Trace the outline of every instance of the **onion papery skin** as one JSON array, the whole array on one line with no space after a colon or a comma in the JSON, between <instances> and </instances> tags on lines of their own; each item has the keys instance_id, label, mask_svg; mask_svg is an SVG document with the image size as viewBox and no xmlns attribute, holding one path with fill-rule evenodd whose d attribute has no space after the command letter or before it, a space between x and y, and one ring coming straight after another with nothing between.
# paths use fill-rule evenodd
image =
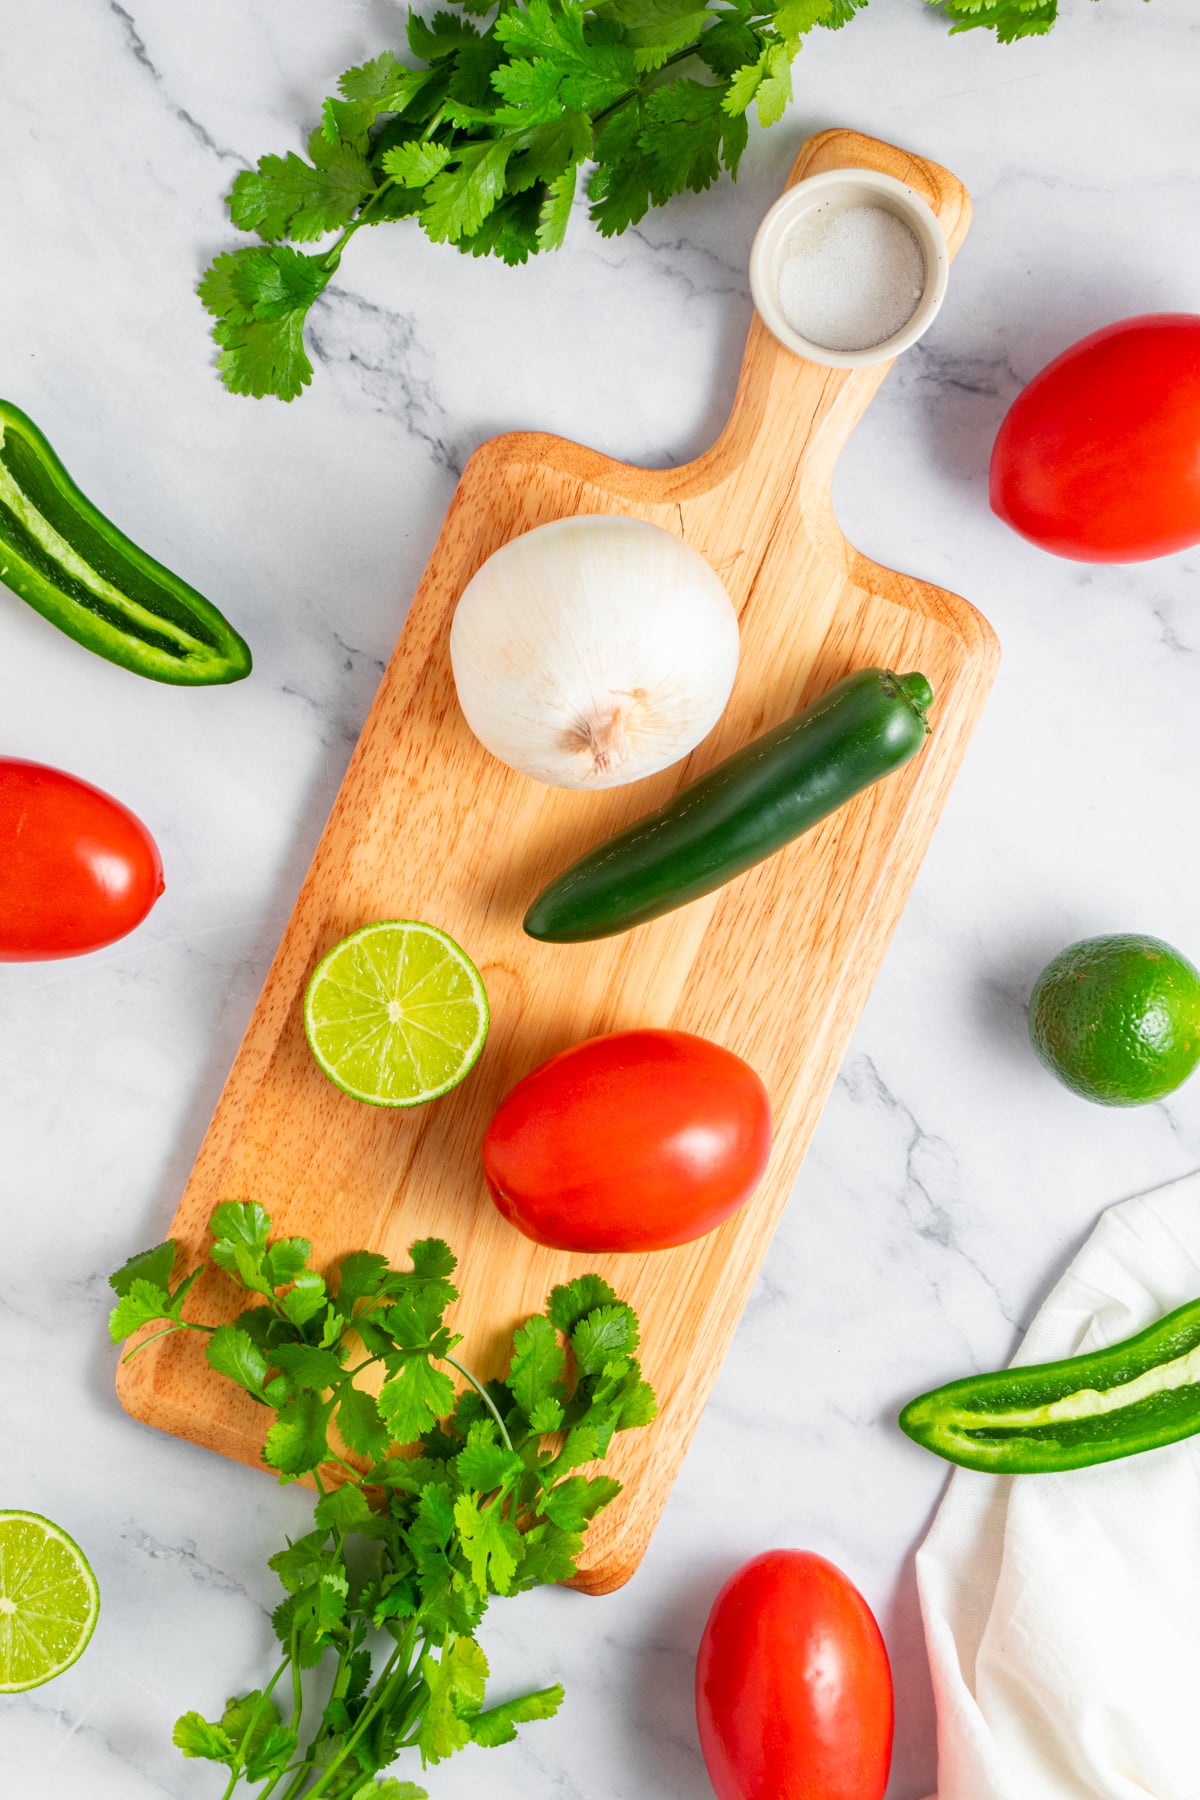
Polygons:
<instances>
[{"instance_id":1,"label":"onion papery skin","mask_svg":"<svg viewBox=\"0 0 1200 1800\"><path fill-rule=\"evenodd\" d=\"M486 748L518 772L549 785L580 789L615 787L658 772L688 754L716 724L730 696L738 663L737 615L722 582L702 556L674 534L646 521L613 515L580 515L542 525L502 546L482 565L463 591L451 623L450 652L457 692L467 723Z\"/></svg>"}]
</instances>

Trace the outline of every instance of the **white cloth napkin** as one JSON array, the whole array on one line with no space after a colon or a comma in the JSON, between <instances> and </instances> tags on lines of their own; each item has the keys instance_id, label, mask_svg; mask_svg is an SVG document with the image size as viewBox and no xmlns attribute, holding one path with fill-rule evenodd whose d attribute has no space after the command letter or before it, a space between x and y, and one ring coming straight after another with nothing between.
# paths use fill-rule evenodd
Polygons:
<instances>
[{"instance_id":1,"label":"white cloth napkin","mask_svg":"<svg viewBox=\"0 0 1200 1800\"><path fill-rule=\"evenodd\" d=\"M1200 1800L1200 1437L1120 1461L1064 1473L1011 1477L957 1470L916 1560L938 1717L940 1800ZM1035 1319L1015 1362L1052 1360L1111 1345L1200 1294L1200 1177L1198 1173L1109 1210Z\"/></svg>"}]
</instances>

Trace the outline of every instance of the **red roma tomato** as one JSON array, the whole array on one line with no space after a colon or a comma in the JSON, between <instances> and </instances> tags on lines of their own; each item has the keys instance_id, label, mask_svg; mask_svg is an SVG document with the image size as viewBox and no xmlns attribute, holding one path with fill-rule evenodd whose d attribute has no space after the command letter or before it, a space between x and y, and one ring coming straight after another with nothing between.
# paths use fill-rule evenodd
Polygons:
<instances>
[{"instance_id":1,"label":"red roma tomato","mask_svg":"<svg viewBox=\"0 0 1200 1800\"><path fill-rule=\"evenodd\" d=\"M100 790L62 771L18 759L0 759L0 961L20 961L60 958L91 951L113 942L139 925L163 890L162 867L157 847L146 828L126 807Z\"/></svg>"},{"instance_id":2,"label":"red roma tomato","mask_svg":"<svg viewBox=\"0 0 1200 1800\"><path fill-rule=\"evenodd\" d=\"M765 1170L771 1143L770 1103L760 1077L737 1055L698 1036L667 1030L635 1030L585 1040L540 1065L505 1097L489 1124L483 1143L484 1169L492 1196L501 1213L527 1236L548 1247L585 1252L655 1250L683 1243L707 1233L750 1197Z\"/></svg>"},{"instance_id":3,"label":"red roma tomato","mask_svg":"<svg viewBox=\"0 0 1200 1800\"><path fill-rule=\"evenodd\" d=\"M888 1782L893 1736L893 1691L886 1649L876 1621L856 1587L831 1563L816 1554L776 1549L752 1559L733 1575L717 1595L703 1633L696 1669L697 1720L705 1763L718 1800L882 1800Z\"/></svg>"},{"instance_id":4,"label":"red roma tomato","mask_svg":"<svg viewBox=\"0 0 1200 1800\"><path fill-rule=\"evenodd\" d=\"M1155 313L1122 321L1084 338L1041 371L1014 402L1000 428L990 463L990 499L995 512L1024 536L1055 554L1083 561L1124 562L1163 556L1200 542L1200 316Z\"/></svg>"}]
</instances>

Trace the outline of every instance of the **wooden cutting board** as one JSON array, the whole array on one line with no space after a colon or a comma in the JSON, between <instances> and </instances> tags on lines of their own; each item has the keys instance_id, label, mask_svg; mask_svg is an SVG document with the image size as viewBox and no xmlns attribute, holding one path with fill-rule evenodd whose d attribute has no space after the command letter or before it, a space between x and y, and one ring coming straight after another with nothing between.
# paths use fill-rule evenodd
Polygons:
<instances>
[{"instance_id":1,"label":"wooden cutting board","mask_svg":"<svg viewBox=\"0 0 1200 1800\"><path fill-rule=\"evenodd\" d=\"M654 1426L619 1438L608 1465L627 1485L592 1528L577 1585L592 1593L613 1589L635 1570L668 1496L991 683L999 651L989 626L965 601L867 561L840 534L829 497L836 458L889 366L846 371L816 367L784 350L755 318L731 418L715 447L686 467L646 472L548 435L513 434L485 443L468 462L177 1211L172 1233L198 1260L212 1208L226 1198L257 1199L280 1232L310 1237L319 1266L361 1247L401 1259L416 1237L442 1235L459 1254L461 1356L486 1376L501 1370L513 1328L558 1282L597 1267L642 1318L644 1366L662 1407ZM459 593L486 556L511 537L558 516L606 511L643 517L687 538L722 576L741 614L741 662L731 702L718 726L686 762L634 786L589 795L540 786L508 770L473 739L456 704L448 655L448 627ZM694 1031L730 1047L757 1068L771 1094L776 1134L768 1175L750 1204L704 1240L657 1255L578 1257L539 1249L502 1221L486 1194L478 1153L486 1120L510 1085L550 1054L592 1034L645 1025ZM536 944L520 930L527 901L567 863L855 668L922 669L934 685L933 734L919 757L781 853L710 897L622 937L572 947ZM302 997L313 966L331 945L369 920L419 917L448 930L480 966L493 1006L491 1035L477 1069L452 1095L412 1113L376 1109L347 1098L316 1069L302 1030ZM181 1333L120 1369L118 1393L134 1417L256 1465L268 1415L206 1366L198 1340ZM840 129L806 142L790 179L849 164L885 171L912 185L937 212L953 252L968 228L969 196L948 171L892 147ZM207 1275L192 1296L197 1313L216 1322L237 1310L227 1282Z\"/></svg>"}]
</instances>

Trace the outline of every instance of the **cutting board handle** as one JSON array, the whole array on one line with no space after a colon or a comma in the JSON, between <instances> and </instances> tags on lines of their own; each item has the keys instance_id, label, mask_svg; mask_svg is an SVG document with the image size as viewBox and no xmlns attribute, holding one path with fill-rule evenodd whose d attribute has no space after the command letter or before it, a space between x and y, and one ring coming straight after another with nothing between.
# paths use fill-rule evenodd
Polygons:
<instances>
[{"instance_id":1,"label":"cutting board handle","mask_svg":"<svg viewBox=\"0 0 1200 1800\"><path fill-rule=\"evenodd\" d=\"M698 474L705 488L729 480L749 461L761 458L763 444L792 445L797 485L792 504L798 503L814 536L824 536L833 521L830 494L836 458L891 367L891 360L852 369L830 368L807 361L779 343L756 313L751 326L734 405L722 434L710 450L680 474L694 492ZM802 146L786 183L787 188L812 175L840 168L862 168L889 174L914 189L929 205L940 222L952 258L960 246L970 223L970 198L963 184L947 169L911 153L848 129L830 129L810 137Z\"/></svg>"}]
</instances>

